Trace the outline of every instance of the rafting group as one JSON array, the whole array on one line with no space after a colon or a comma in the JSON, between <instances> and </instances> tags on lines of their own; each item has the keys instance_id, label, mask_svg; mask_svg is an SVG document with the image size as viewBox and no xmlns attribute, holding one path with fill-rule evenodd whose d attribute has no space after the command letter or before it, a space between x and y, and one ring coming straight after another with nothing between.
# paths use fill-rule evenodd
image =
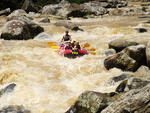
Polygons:
<instances>
[{"instance_id":1,"label":"rafting group","mask_svg":"<svg viewBox=\"0 0 150 113\"><path fill-rule=\"evenodd\" d=\"M63 37L61 41L60 48L61 52L60 50L59 54L65 56L63 57L74 58L79 57L84 55L89 53L85 50L87 49L81 48L81 47L79 43L80 42L74 41L72 41L70 34L69 36L69 31L66 31L64 36Z\"/></svg>"}]
</instances>

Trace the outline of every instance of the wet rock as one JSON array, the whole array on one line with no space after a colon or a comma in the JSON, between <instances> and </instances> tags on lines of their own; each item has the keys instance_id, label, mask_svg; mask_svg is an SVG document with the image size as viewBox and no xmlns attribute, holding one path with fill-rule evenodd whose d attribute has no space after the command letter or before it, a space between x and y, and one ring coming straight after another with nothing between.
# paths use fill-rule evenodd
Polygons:
<instances>
[{"instance_id":1,"label":"wet rock","mask_svg":"<svg viewBox=\"0 0 150 113\"><path fill-rule=\"evenodd\" d=\"M130 90L135 89L142 88L148 84L150 83L150 81L149 80L145 80L140 78L136 78L132 77L133 78L129 78L127 82L127 85L125 90Z\"/></svg>"},{"instance_id":2,"label":"wet rock","mask_svg":"<svg viewBox=\"0 0 150 113\"><path fill-rule=\"evenodd\" d=\"M121 82L116 89L116 92L121 92L128 91L134 89L142 88L146 86L146 85L150 83L150 81L148 80L143 79L139 78L131 77L132 78L128 78L128 79Z\"/></svg>"},{"instance_id":3,"label":"wet rock","mask_svg":"<svg viewBox=\"0 0 150 113\"><path fill-rule=\"evenodd\" d=\"M100 113L149 113L150 109L150 84L146 85L145 87L137 89L130 90L130 91L124 94L118 99L110 104L107 108L106 108Z\"/></svg>"},{"instance_id":4,"label":"wet rock","mask_svg":"<svg viewBox=\"0 0 150 113\"><path fill-rule=\"evenodd\" d=\"M27 16L28 17L33 18L37 18L41 16L41 14L40 13L30 12L29 12Z\"/></svg>"},{"instance_id":5,"label":"wet rock","mask_svg":"<svg viewBox=\"0 0 150 113\"><path fill-rule=\"evenodd\" d=\"M79 31L77 30L83 31L83 30L79 28L77 24L67 21L62 21L60 22L56 22L55 25L58 26L62 26L68 29L74 30L75 31Z\"/></svg>"},{"instance_id":6,"label":"wet rock","mask_svg":"<svg viewBox=\"0 0 150 113\"><path fill-rule=\"evenodd\" d=\"M125 91L126 86L127 82L127 80L125 80L119 84L115 91L116 92L120 93Z\"/></svg>"},{"instance_id":7,"label":"wet rock","mask_svg":"<svg viewBox=\"0 0 150 113\"><path fill-rule=\"evenodd\" d=\"M46 19L43 19L39 22L42 23L50 23L50 19L48 18L44 18Z\"/></svg>"},{"instance_id":8,"label":"wet rock","mask_svg":"<svg viewBox=\"0 0 150 113\"><path fill-rule=\"evenodd\" d=\"M147 29L143 28L135 28L135 31L136 29L138 33L142 33L147 32Z\"/></svg>"},{"instance_id":9,"label":"wet rock","mask_svg":"<svg viewBox=\"0 0 150 113\"><path fill-rule=\"evenodd\" d=\"M77 4L73 3L75 4L70 4L69 8L68 9L69 13L68 11L67 17L83 17L88 13L83 10L85 8L81 5Z\"/></svg>"},{"instance_id":10,"label":"wet rock","mask_svg":"<svg viewBox=\"0 0 150 113\"><path fill-rule=\"evenodd\" d=\"M99 6L99 3L98 5L96 1L96 3L90 2L86 3L84 3L83 6L86 13L87 11L87 14L93 14L97 16L107 14L108 12L106 8Z\"/></svg>"},{"instance_id":11,"label":"wet rock","mask_svg":"<svg viewBox=\"0 0 150 113\"><path fill-rule=\"evenodd\" d=\"M9 15L7 17L7 21L13 20L14 17L27 16L27 14L24 10L20 9L14 11Z\"/></svg>"},{"instance_id":12,"label":"wet rock","mask_svg":"<svg viewBox=\"0 0 150 113\"><path fill-rule=\"evenodd\" d=\"M125 71L135 71L142 65L146 65L146 56L145 49L146 49L144 45L139 45L135 46L130 46L125 49L122 51L114 55L109 57L104 60L104 67L105 65L106 69L110 69L115 67L118 68L119 68Z\"/></svg>"},{"instance_id":13,"label":"wet rock","mask_svg":"<svg viewBox=\"0 0 150 113\"><path fill-rule=\"evenodd\" d=\"M112 79L114 82L118 82L128 78L131 77L127 74L124 73L118 76L113 77Z\"/></svg>"},{"instance_id":14,"label":"wet rock","mask_svg":"<svg viewBox=\"0 0 150 113\"><path fill-rule=\"evenodd\" d=\"M0 113L32 113L30 111L26 109L22 106L16 105L10 105L6 107L3 107L0 111Z\"/></svg>"},{"instance_id":15,"label":"wet rock","mask_svg":"<svg viewBox=\"0 0 150 113\"><path fill-rule=\"evenodd\" d=\"M40 8L41 7L38 7L34 4L32 0L25 0L23 4L21 9L25 10L27 12L38 12Z\"/></svg>"},{"instance_id":16,"label":"wet rock","mask_svg":"<svg viewBox=\"0 0 150 113\"><path fill-rule=\"evenodd\" d=\"M42 14L49 14L65 17L83 17L89 14L100 15L107 14L108 12L106 8L103 7L105 7L109 4L105 3L99 2L94 1L96 2L90 2L79 5L79 4L72 3L72 4L66 1L61 1L59 4L51 5L44 6L42 10Z\"/></svg>"},{"instance_id":17,"label":"wet rock","mask_svg":"<svg viewBox=\"0 0 150 113\"><path fill-rule=\"evenodd\" d=\"M0 91L0 95L4 95L3 94L12 92L16 86L16 84L14 83L12 83L10 84Z\"/></svg>"},{"instance_id":18,"label":"wet rock","mask_svg":"<svg viewBox=\"0 0 150 113\"><path fill-rule=\"evenodd\" d=\"M69 10L70 3L67 1L61 0L63 1L58 4L56 4L50 5L52 4L44 6L42 10L42 14L50 14L60 16L66 17L69 11L68 8Z\"/></svg>"},{"instance_id":19,"label":"wet rock","mask_svg":"<svg viewBox=\"0 0 150 113\"><path fill-rule=\"evenodd\" d=\"M22 21L16 20L13 20L9 21L4 25L3 30L1 36L2 39L9 40L17 40L30 39L31 37L30 36L30 32L28 30L28 26Z\"/></svg>"},{"instance_id":20,"label":"wet rock","mask_svg":"<svg viewBox=\"0 0 150 113\"><path fill-rule=\"evenodd\" d=\"M9 21L3 26L3 30L1 36L2 39L9 40L24 40L33 39L35 36L44 31L44 29L38 25L32 22L29 19L22 16L16 18L19 20L13 20Z\"/></svg>"},{"instance_id":21,"label":"wet rock","mask_svg":"<svg viewBox=\"0 0 150 113\"><path fill-rule=\"evenodd\" d=\"M109 4L109 8L117 8L124 7L128 5L128 2L127 1L113 0L109 0L107 1Z\"/></svg>"},{"instance_id":22,"label":"wet rock","mask_svg":"<svg viewBox=\"0 0 150 113\"><path fill-rule=\"evenodd\" d=\"M111 96L112 96L116 95L114 93L112 94L113 93L108 94L100 93L91 91L87 91L80 95L78 99L75 103L66 113L98 113L100 112L109 105L109 102L112 101Z\"/></svg>"},{"instance_id":23,"label":"wet rock","mask_svg":"<svg viewBox=\"0 0 150 113\"><path fill-rule=\"evenodd\" d=\"M149 41L146 48L146 52L147 62L148 67L150 67L150 41Z\"/></svg>"},{"instance_id":24,"label":"wet rock","mask_svg":"<svg viewBox=\"0 0 150 113\"><path fill-rule=\"evenodd\" d=\"M107 49L109 50L105 50L103 54L102 52L103 55L110 56L116 54L116 51L113 49Z\"/></svg>"},{"instance_id":25,"label":"wet rock","mask_svg":"<svg viewBox=\"0 0 150 113\"><path fill-rule=\"evenodd\" d=\"M138 45L138 43L124 40L120 39L118 39L111 41L109 44L109 48L112 48L116 50L116 52L119 52L123 50L124 48L135 45Z\"/></svg>"},{"instance_id":26,"label":"wet rock","mask_svg":"<svg viewBox=\"0 0 150 113\"><path fill-rule=\"evenodd\" d=\"M53 39L51 38L53 37L48 34L44 32L43 32L39 34L33 39L37 40L35 39L40 40L48 40Z\"/></svg>"},{"instance_id":27,"label":"wet rock","mask_svg":"<svg viewBox=\"0 0 150 113\"><path fill-rule=\"evenodd\" d=\"M9 15L11 11L10 8L6 8L8 9L2 10L0 12L0 16L5 15Z\"/></svg>"},{"instance_id":28,"label":"wet rock","mask_svg":"<svg viewBox=\"0 0 150 113\"><path fill-rule=\"evenodd\" d=\"M109 70L110 69L115 67L121 69L125 71L136 71L136 70L138 67L138 63L133 59L129 57L126 53L121 52L119 53L118 53L105 59L104 62L104 64L105 68Z\"/></svg>"},{"instance_id":29,"label":"wet rock","mask_svg":"<svg viewBox=\"0 0 150 113\"><path fill-rule=\"evenodd\" d=\"M137 77L142 78L148 80L150 80L150 69L149 68L145 66L142 66L136 71L134 76Z\"/></svg>"},{"instance_id":30,"label":"wet rock","mask_svg":"<svg viewBox=\"0 0 150 113\"><path fill-rule=\"evenodd\" d=\"M118 16L120 16L124 14L124 11L121 9L110 9L109 11L109 15Z\"/></svg>"},{"instance_id":31,"label":"wet rock","mask_svg":"<svg viewBox=\"0 0 150 113\"><path fill-rule=\"evenodd\" d=\"M146 65L147 64L146 61L146 47L143 45L138 45L136 46L131 46L124 49L123 52L125 53L133 59L138 63L138 67L140 67L142 65Z\"/></svg>"}]
</instances>

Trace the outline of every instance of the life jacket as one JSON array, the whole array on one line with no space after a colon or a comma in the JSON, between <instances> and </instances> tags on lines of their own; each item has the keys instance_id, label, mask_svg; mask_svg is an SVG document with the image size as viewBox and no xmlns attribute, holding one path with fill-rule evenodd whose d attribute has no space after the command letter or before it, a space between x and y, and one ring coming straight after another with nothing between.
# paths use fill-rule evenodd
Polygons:
<instances>
[{"instance_id":1,"label":"life jacket","mask_svg":"<svg viewBox=\"0 0 150 113\"><path fill-rule=\"evenodd\" d=\"M70 35L65 35L63 39L65 40L63 41L67 41L70 40Z\"/></svg>"}]
</instances>

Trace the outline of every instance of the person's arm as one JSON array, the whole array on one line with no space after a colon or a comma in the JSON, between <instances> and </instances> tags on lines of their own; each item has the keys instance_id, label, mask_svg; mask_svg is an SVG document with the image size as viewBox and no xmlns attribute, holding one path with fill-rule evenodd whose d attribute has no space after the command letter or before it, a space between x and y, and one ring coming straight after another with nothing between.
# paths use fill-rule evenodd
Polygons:
<instances>
[{"instance_id":1,"label":"person's arm","mask_svg":"<svg viewBox=\"0 0 150 113\"><path fill-rule=\"evenodd\" d=\"M72 40L70 34L69 37L70 42Z\"/></svg>"},{"instance_id":2,"label":"person's arm","mask_svg":"<svg viewBox=\"0 0 150 113\"><path fill-rule=\"evenodd\" d=\"M64 39L64 36L61 41L61 43Z\"/></svg>"}]
</instances>

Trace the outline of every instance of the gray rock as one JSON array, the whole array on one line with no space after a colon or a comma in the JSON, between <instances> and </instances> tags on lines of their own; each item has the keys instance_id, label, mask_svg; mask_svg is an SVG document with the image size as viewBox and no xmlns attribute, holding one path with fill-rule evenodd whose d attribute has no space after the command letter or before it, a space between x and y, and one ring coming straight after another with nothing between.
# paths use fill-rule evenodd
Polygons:
<instances>
[{"instance_id":1,"label":"gray rock","mask_svg":"<svg viewBox=\"0 0 150 113\"><path fill-rule=\"evenodd\" d=\"M50 23L50 19L49 18L45 18L45 19L40 20L40 23Z\"/></svg>"},{"instance_id":2,"label":"gray rock","mask_svg":"<svg viewBox=\"0 0 150 113\"><path fill-rule=\"evenodd\" d=\"M108 12L106 8L99 6L99 4L91 2L87 2L89 3L84 3L83 5L85 12L87 12L89 14L95 14L96 16L101 15L107 14Z\"/></svg>"},{"instance_id":3,"label":"gray rock","mask_svg":"<svg viewBox=\"0 0 150 113\"><path fill-rule=\"evenodd\" d=\"M16 86L16 84L14 83L12 83L10 84L0 91L0 95L4 95L5 93L9 93L13 91Z\"/></svg>"},{"instance_id":4,"label":"gray rock","mask_svg":"<svg viewBox=\"0 0 150 113\"><path fill-rule=\"evenodd\" d=\"M142 65L146 65L146 59L145 46L143 45L138 45L136 46L132 46L128 47L122 51L114 55L109 57L104 60L104 67L105 65L106 69L110 69L115 67L118 68L119 68L125 71L135 71Z\"/></svg>"},{"instance_id":5,"label":"gray rock","mask_svg":"<svg viewBox=\"0 0 150 113\"><path fill-rule=\"evenodd\" d=\"M147 29L145 28L135 28L135 31L136 29L138 33L142 33L147 32Z\"/></svg>"},{"instance_id":6,"label":"gray rock","mask_svg":"<svg viewBox=\"0 0 150 113\"><path fill-rule=\"evenodd\" d=\"M5 15L9 15L11 11L10 8L6 8L8 9L2 10L0 12L0 16Z\"/></svg>"},{"instance_id":7,"label":"gray rock","mask_svg":"<svg viewBox=\"0 0 150 113\"><path fill-rule=\"evenodd\" d=\"M14 17L27 16L27 14L24 10L20 9L13 11L11 14L7 16L7 20L9 21L13 19Z\"/></svg>"},{"instance_id":8,"label":"gray rock","mask_svg":"<svg viewBox=\"0 0 150 113\"><path fill-rule=\"evenodd\" d=\"M39 34L33 39L38 40L48 40L53 39L51 38L53 37L48 34L44 32L43 32Z\"/></svg>"},{"instance_id":9,"label":"gray rock","mask_svg":"<svg viewBox=\"0 0 150 113\"><path fill-rule=\"evenodd\" d=\"M102 55L110 56L116 54L116 51L113 49L107 49L109 50L105 50L103 54L102 52Z\"/></svg>"},{"instance_id":10,"label":"gray rock","mask_svg":"<svg viewBox=\"0 0 150 113\"><path fill-rule=\"evenodd\" d=\"M137 89L131 90L128 92L124 94L118 99L110 104L107 108L106 108L100 113L149 113L150 111L150 84L149 84L144 87L140 89L141 88Z\"/></svg>"},{"instance_id":11,"label":"gray rock","mask_svg":"<svg viewBox=\"0 0 150 113\"><path fill-rule=\"evenodd\" d=\"M0 111L0 113L32 113L30 111L26 109L22 106L14 105L10 105L6 107L3 107Z\"/></svg>"},{"instance_id":12,"label":"gray rock","mask_svg":"<svg viewBox=\"0 0 150 113\"><path fill-rule=\"evenodd\" d=\"M104 64L105 68L109 70L110 69L115 67L121 69L125 71L136 71L136 70L138 67L138 63L133 59L129 57L126 53L121 52L119 53L118 53L105 59L104 62Z\"/></svg>"},{"instance_id":13,"label":"gray rock","mask_svg":"<svg viewBox=\"0 0 150 113\"><path fill-rule=\"evenodd\" d=\"M83 17L88 14L100 15L107 14L108 12L106 8L103 7L106 7L108 4L105 2L106 3L102 2L104 3L100 2L90 2L82 4L81 5L73 3L73 4L70 3L66 1L63 1L58 4L52 5L50 5L44 6L42 10L42 14L49 14L65 17Z\"/></svg>"},{"instance_id":14,"label":"gray rock","mask_svg":"<svg viewBox=\"0 0 150 113\"><path fill-rule=\"evenodd\" d=\"M150 81L149 80L145 80L140 78L130 77L132 78L128 78L128 79L121 82L116 89L116 92L121 92L128 91L134 89L139 89L145 87L148 83L149 85Z\"/></svg>"},{"instance_id":15,"label":"gray rock","mask_svg":"<svg viewBox=\"0 0 150 113\"><path fill-rule=\"evenodd\" d=\"M132 46L125 48L122 52L126 53L129 57L135 60L136 60L137 64L138 62L138 67L140 67L142 65L146 65L147 64L146 61L146 49L145 45L139 45L135 46Z\"/></svg>"},{"instance_id":16,"label":"gray rock","mask_svg":"<svg viewBox=\"0 0 150 113\"><path fill-rule=\"evenodd\" d=\"M27 18L23 16L20 16L16 17L16 20L12 20L7 22L3 27L3 32L2 30L1 38L7 40L22 40L33 39L35 36L44 31L44 29L38 25L34 23L30 20Z\"/></svg>"},{"instance_id":17,"label":"gray rock","mask_svg":"<svg viewBox=\"0 0 150 113\"><path fill-rule=\"evenodd\" d=\"M121 51L127 47L135 45L138 45L138 43L124 40L120 39L118 39L111 41L109 44L109 48L112 48L116 50L116 52L120 52Z\"/></svg>"},{"instance_id":18,"label":"gray rock","mask_svg":"<svg viewBox=\"0 0 150 113\"><path fill-rule=\"evenodd\" d=\"M150 41L149 41L146 47L146 51L147 63L148 67L150 67Z\"/></svg>"},{"instance_id":19,"label":"gray rock","mask_svg":"<svg viewBox=\"0 0 150 113\"><path fill-rule=\"evenodd\" d=\"M115 93L109 94L107 94L90 91L87 91L80 95L78 99L75 103L66 113L98 113L100 112L109 105L109 102L112 101L111 96L115 95L113 94Z\"/></svg>"},{"instance_id":20,"label":"gray rock","mask_svg":"<svg viewBox=\"0 0 150 113\"><path fill-rule=\"evenodd\" d=\"M16 20L13 20L9 21L4 25L3 30L1 36L2 39L9 40L17 40L28 39L32 38L30 36L30 31L29 33L28 26L22 21Z\"/></svg>"},{"instance_id":21,"label":"gray rock","mask_svg":"<svg viewBox=\"0 0 150 113\"><path fill-rule=\"evenodd\" d=\"M142 78L148 80L150 80L150 69L149 68L145 66L142 66L136 71L134 76L137 77Z\"/></svg>"},{"instance_id":22,"label":"gray rock","mask_svg":"<svg viewBox=\"0 0 150 113\"><path fill-rule=\"evenodd\" d=\"M21 9L22 9L28 12L38 12L40 8L41 7L38 7L34 4L32 0L24 0L24 2Z\"/></svg>"},{"instance_id":23,"label":"gray rock","mask_svg":"<svg viewBox=\"0 0 150 113\"><path fill-rule=\"evenodd\" d=\"M130 77L128 74L122 73L124 74L118 75L120 76L116 76L112 78L111 78L114 82L118 82L126 79Z\"/></svg>"}]
</instances>

